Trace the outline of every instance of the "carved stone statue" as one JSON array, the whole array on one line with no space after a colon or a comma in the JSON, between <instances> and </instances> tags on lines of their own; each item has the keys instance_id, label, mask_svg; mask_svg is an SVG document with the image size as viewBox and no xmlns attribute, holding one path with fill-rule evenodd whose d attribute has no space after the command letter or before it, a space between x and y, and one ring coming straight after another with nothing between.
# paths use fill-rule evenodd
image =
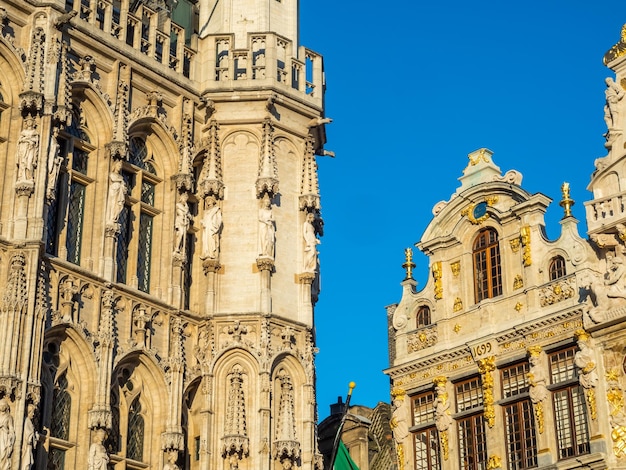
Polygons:
<instances>
[{"instance_id":1,"label":"carved stone statue","mask_svg":"<svg viewBox=\"0 0 626 470\"><path fill-rule=\"evenodd\" d=\"M63 164L64 157L60 155L60 146L57 139L59 130L57 127L54 127L50 140L50 145L47 164L48 178L46 195L49 200L55 200L56 188L61 165Z\"/></svg>"},{"instance_id":2,"label":"carved stone statue","mask_svg":"<svg viewBox=\"0 0 626 470\"><path fill-rule=\"evenodd\" d=\"M22 470L31 470L35 462L34 455L35 457L35 451L39 439L39 435L34 428L33 420L36 409L35 405L29 403L27 410L27 415L24 423L22 453Z\"/></svg>"},{"instance_id":3,"label":"carved stone statue","mask_svg":"<svg viewBox=\"0 0 626 470\"><path fill-rule=\"evenodd\" d=\"M88 470L107 470L108 467L109 457L103 443L106 437L106 431L103 429L97 429L94 434L93 441L89 449L88 466Z\"/></svg>"},{"instance_id":4,"label":"carved stone statue","mask_svg":"<svg viewBox=\"0 0 626 470\"><path fill-rule=\"evenodd\" d=\"M205 200L205 209L202 221L203 233L203 251L202 258L217 259L219 253L220 233L222 226L222 214L216 200L213 196L208 196Z\"/></svg>"},{"instance_id":5,"label":"carved stone statue","mask_svg":"<svg viewBox=\"0 0 626 470\"><path fill-rule=\"evenodd\" d=\"M608 287L607 292L607 297L620 298L626 298L626 267L622 258L617 256L607 256L607 262L608 264L605 283Z\"/></svg>"},{"instance_id":6,"label":"carved stone statue","mask_svg":"<svg viewBox=\"0 0 626 470\"><path fill-rule=\"evenodd\" d=\"M434 409L436 427L439 432L447 431L452 423L452 418L449 411L450 405L445 387L443 384L436 384L436 395L433 403Z\"/></svg>"},{"instance_id":7,"label":"carved stone statue","mask_svg":"<svg viewBox=\"0 0 626 470\"><path fill-rule=\"evenodd\" d=\"M318 254L316 246L322 242L316 238L315 229L313 225L314 217L314 213L307 213L305 221L303 225L303 236L305 245L304 250L304 272L314 273L317 269L317 256Z\"/></svg>"},{"instance_id":8,"label":"carved stone statue","mask_svg":"<svg viewBox=\"0 0 626 470\"><path fill-rule=\"evenodd\" d=\"M122 162L121 160L114 160L112 171L109 176L110 183L109 188L107 206L107 216L106 218L107 224L116 224L123 209L125 201L125 197L128 191L127 186L121 174Z\"/></svg>"},{"instance_id":9,"label":"carved stone statue","mask_svg":"<svg viewBox=\"0 0 626 470\"><path fill-rule=\"evenodd\" d=\"M534 404L544 401L548 396L548 391L547 387L548 379L548 372L546 367L541 360L541 356L539 352L535 353L531 352L529 359L530 368L529 366L528 378L530 386L529 391L529 395L532 402Z\"/></svg>"},{"instance_id":10,"label":"carved stone statue","mask_svg":"<svg viewBox=\"0 0 626 470\"><path fill-rule=\"evenodd\" d=\"M618 121L620 101L622 100L625 94L624 90L610 77L604 79L607 86L605 91L606 103L604 110L604 118L608 129L612 129L618 125Z\"/></svg>"},{"instance_id":11,"label":"carved stone statue","mask_svg":"<svg viewBox=\"0 0 626 470\"><path fill-rule=\"evenodd\" d=\"M11 470L11 460L15 439L15 433L13 419L10 412L10 407L8 401L4 398L0 400L0 470Z\"/></svg>"},{"instance_id":12,"label":"carved stone statue","mask_svg":"<svg viewBox=\"0 0 626 470\"><path fill-rule=\"evenodd\" d=\"M185 254L186 250L186 236L191 220L191 213L187 202L188 200L188 192L184 192L180 194L179 201L176 205L175 232L175 253Z\"/></svg>"},{"instance_id":13,"label":"carved stone statue","mask_svg":"<svg viewBox=\"0 0 626 470\"><path fill-rule=\"evenodd\" d=\"M581 386L586 389L591 389L595 387L598 381L598 376L596 366L595 357L590 343L591 339L585 332L577 332L578 338L577 344L579 348L574 357L574 363L579 370L579 381Z\"/></svg>"},{"instance_id":14,"label":"carved stone statue","mask_svg":"<svg viewBox=\"0 0 626 470\"><path fill-rule=\"evenodd\" d=\"M170 450L168 451L167 452L167 461L163 467L163 470L180 470L180 468L177 464L178 456L178 451L174 450Z\"/></svg>"},{"instance_id":15,"label":"carved stone statue","mask_svg":"<svg viewBox=\"0 0 626 470\"><path fill-rule=\"evenodd\" d=\"M32 181L34 178L34 169L37 165L37 157L39 146L39 136L35 126L35 120L31 118L25 119L25 126L20 135L17 145L17 164L18 168L17 181Z\"/></svg>"},{"instance_id":16,"label":"carved stone statue","mask_svg":"<svg viewBox=\"0 0 626 470\"><path fill-rule=\"evenodd\" d=\"M393 407L391 423L390 424L392 428L395 441L399 444L402 444L404 440L408 435L409 431L408 409L404 404L406 396L405 392L401 390L395 390L392 392L393 400Z\"/></svg>"},{"instance_id":17,"label":"carved stone statue","mask_svg":"<svg viewBox=\"0 0 626 470\"><path fill-rule=\"evenodd\" d=\"M262 200L258 215L259 221L259 253L261 257L267 257L272 258L274 257L275 237L275 228L273 215L271 206L271 202L267 194Z\"/></svg>"}]
</instances>

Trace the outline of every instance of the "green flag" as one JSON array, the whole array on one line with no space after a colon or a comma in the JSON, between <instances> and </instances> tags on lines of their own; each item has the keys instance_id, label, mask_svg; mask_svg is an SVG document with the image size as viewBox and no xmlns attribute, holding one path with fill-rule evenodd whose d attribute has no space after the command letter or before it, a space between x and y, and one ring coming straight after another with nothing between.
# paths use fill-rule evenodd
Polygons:
<instances>
[{"instance_id":1,"label":"green flag","mask_svg":"<svg viewBox=\"0 0 626 470\"><path fill-rule=\"evenodd\" d=\"M348 451L342 441L340 441L334 465L334 470L359 470L358 466L354 462L350 456Z\"/></svg>"}]
</instances>

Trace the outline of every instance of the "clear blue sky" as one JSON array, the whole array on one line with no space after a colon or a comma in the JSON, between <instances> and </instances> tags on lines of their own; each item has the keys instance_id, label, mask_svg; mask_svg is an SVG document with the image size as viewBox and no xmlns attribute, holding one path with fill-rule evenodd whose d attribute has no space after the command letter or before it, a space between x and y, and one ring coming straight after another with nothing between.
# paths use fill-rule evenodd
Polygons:
<instances>
[{"instance_id":1,"label":"clear blue sky","mask_svg":"<svg viewBox=\"0 0 626 470\"><path fill-rule=\"evenodd\" d=\"M327 84L326 100L327 114L334 122L327 125L328 149L336 152L336 159L319 158L321 197L325 231L319 250L322 274L322 292L316 308L317 340L317 394L320 420L329 415L329 405L346 394L348 381L357 382L352 403L373 406L380 401L389 401L388 379L381 371L388 366L386 306L400 300L405 248L418 241L432 216L432 207L455 192L469 152L485 146L494 152L493 160L504 172L514 168L524 175L522 186L532 193L541 192L553 199L546 220L549 237L558 237L562 212L558 205L561 183L570 181L581 235L586 234L584 202L592 196L586 189L596 158L606 155L603 136L604 78L613 74L602 63L603 54L619 40L622 25L626 22L626 1L553 0L514 2L495 0L470 2L458 1L343 2L335 0L301 0L301 44L324 55ZM417 252L415 277L421 290L427 277L428 259Z\"/></svg>"}]
</instances>

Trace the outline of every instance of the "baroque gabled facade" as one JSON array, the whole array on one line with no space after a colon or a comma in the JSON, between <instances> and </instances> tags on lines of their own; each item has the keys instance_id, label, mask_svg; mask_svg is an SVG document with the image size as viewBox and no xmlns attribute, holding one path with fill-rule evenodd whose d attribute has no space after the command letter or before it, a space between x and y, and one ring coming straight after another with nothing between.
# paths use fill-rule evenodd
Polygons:
<instances>
[{"instance_id":1,"label":"baroque gabled facade","mask_svg":"<svg viewBox=\"0 0 626 470\"><path fill-rule=\"evenodd\" d=\"M625 129L626 124L626 25L619 41L605 56L605 63L616 75L607 79L605 111L607 156L596 160L589 188L594 197L585 203L588 238L579 236L567 182L561 187L563 215L559 238L550 241L545 235L544 214L551 200L542 194L531 194L522 188L522 175L514 169L503 174L492 159L492 152L483 148L471 153L459 187L449 200L434 205L433 218L416 246L430 258L427 284L418 292L413 277L412 249L407 249L401 301L388 307L391 393L393 401L392 425L398 458L398 469L520 469L625 468L626 462L626 208L624 204L626 173Z\"/></svg>"},{"instance_id":2,"label":"baroque gabled facade","mask_svg":"<svg viewBox=\"0 0 626 470\"><path fill-rule=\"evenodd\" d=\"M5 0L0 7L0 387L0 468L97 469L321 469L321 456L317 450L313 310L319 290L317 248L322 231L316 157L325 154L323 57L298 44L298 2L294 0L49 0Z\"/></svg>"}]
</instances>

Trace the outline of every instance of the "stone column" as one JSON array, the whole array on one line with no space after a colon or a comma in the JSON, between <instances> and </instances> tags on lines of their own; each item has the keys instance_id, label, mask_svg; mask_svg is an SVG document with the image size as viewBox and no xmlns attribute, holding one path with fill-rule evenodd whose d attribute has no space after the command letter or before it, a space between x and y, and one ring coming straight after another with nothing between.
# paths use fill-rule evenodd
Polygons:
<instances>
[{"instance_id":1,"label":"stone column","mask_svg":"<svg viewBox=\"0 0 626 470\"><path fill-rule=\"evenodd\" d=\"M217 273L221 267L218 260L208 258L203 260L202 266L203 266L204 273L207 279L207 283L205 305L205 316L209 316L214 314L216 309L216 277Z\"/></svg>"}]
</instances>

